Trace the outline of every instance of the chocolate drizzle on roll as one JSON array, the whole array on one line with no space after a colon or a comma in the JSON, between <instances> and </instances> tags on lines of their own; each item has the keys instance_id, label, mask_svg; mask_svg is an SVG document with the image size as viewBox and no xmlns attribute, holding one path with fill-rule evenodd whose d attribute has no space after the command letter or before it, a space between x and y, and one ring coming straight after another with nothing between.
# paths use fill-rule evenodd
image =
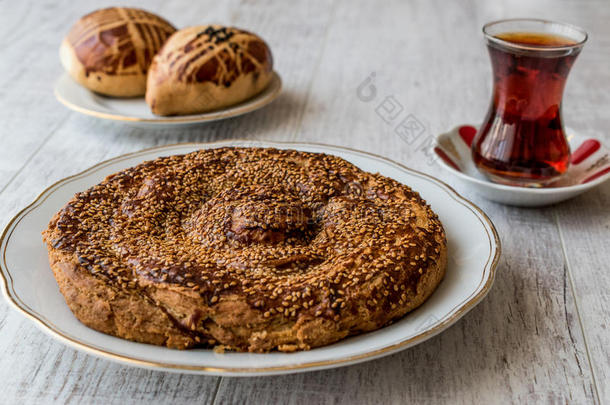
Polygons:
<instances>
[{"instance_id":1,"label":"chocolate drizzle on roll","mask_svg":"<svg viewBox=\"0 0 610 405\"><path fill-rule=\"evenodd\" d=\"M68 41L73 46L79 60L85 68L88 74L95 72L102 72L113 75L136 74L129 68L137 64L139 72L146 74L152 57L159 50L164 42L175 30L172 25L165 20L144 10L114 7L96 11L85 16L72 28L68 35Z\"/></svg>"},{"instance_id":2,"label":"chocolate drizzle on roll","mask_svg":"<svg viewBox=\"0 0 610 405\"><path fill-rule=\"evenodd\" d=\"M262 91L271 80L273 62L270 50L266 43L258 36L238 28L210 25L211 26L191 27L180 30L170 37L153 61L148 78L146 99L154 114L163 115L184 114L208 111L238 103Z\"/></svg>"}]
</instances>

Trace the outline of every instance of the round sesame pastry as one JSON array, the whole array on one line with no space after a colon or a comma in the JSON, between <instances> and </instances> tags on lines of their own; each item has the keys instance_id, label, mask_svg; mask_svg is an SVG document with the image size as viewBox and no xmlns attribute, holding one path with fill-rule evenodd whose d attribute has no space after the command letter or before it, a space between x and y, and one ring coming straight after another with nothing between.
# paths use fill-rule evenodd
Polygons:
<instances>
[{"instance_id":1,"label":"round sesame pastry","mask_svg":"<svg viewBox=\"0 0 610 405\"><path fill-rule=\"evenodd\" d=\"M91 90L105 95L119 97L130 97L143 96L145 92L147 72L154 56L169 36L176 31L172 25L161 17L141 9L118 7L113 7L93 11L77 21L61 44L60 51L60 58L63 66L74 80Z\"/></svg>"},{"instance_id":2,"label":"round sesame pastry","mask_svg":"<svg viewBox=\"0 0 610 405\"><path fill-rule=\"evenodd\" d=\"M51 220L43 235L48 248L51 267L65 300L78 319L93 329L130 340L175 348L210 347L226 350L258 352L307 350L388 325L423 303L442 280L446 266L446 241L442 223L421 197L409 187L384 176L365 172L342 159L331 155L261 148L222 148L197 151L189 154L158 158L107 177L103 182L74 196Z\"/></svg>"},{"instance_id":3,"label":"round sesame pastry","mask_svg":"<svg viewBox=\"0 0 610 405\"><path fill-rule=\"evenodd\" d=\"M271 52L267 44L258 36L240 29L215 25L184 28L172 35L154 59L149 72L146 93L146 101L154 114L165 116L202 113L236 104L254 96L264 90L271 80L273 63Z\"/></svg>"}]
</instances>

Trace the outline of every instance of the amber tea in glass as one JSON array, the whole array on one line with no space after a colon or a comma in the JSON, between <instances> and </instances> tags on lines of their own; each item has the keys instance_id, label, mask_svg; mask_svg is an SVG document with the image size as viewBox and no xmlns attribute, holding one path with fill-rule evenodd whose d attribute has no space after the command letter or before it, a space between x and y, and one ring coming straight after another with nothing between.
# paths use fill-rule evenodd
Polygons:
<instances>
[{"instance_id":1,"label":"amber tea in glass","mask_svg":"<svg viewBox=\"0 0 610 405\"><path fill-rule=\"evenodd\" d=\"M556 180L567 170L570 159L570 149L565 135L561 113L561 105L564 87L571 68L587 38L587 34L581 29L565 24L533 19L502 20L487 24L483 28L491 61L493 73L493 92L491 104L486 117L472 144L472 157L479 170L493 181L511 185L537 187L546 185Z\"/></svg>"}]
</instances>

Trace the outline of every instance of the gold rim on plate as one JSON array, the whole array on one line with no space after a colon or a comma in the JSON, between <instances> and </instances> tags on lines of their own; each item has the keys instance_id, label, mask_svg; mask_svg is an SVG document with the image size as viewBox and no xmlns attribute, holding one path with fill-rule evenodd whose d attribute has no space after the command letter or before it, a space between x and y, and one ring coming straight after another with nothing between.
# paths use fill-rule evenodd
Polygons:
<instances>
[{"instance_id":1,"label":"gold rim on plate","mask_svg":"<svg viewBox=\"0 0 610 405\"><path fill-rule=\"evenodd\" d=\"M124 122L155 124L190 124L210 122L246 114L261 108L269 104L277 98L281 92L282 86L282 80L278 73L274 71L272 78L268 86L261 92L247 100L232 106L200 114L181 116L145 118L99 111L84 107L66 99L58 89L58 84L64 77L67 73L59 79L54 88L54 95L59 102L71 110L87 115L102 119ZM96 94L87 89L83 87L83 90Z\"/></svg>"},{"instance_id":2,"label":"gold rim on plate","mask_svg":"<svg viewBox=\"0 0 610 405\"><path fill-rule=\"evenodd\" d=\"M451 186L427 174L414 170L394 161L378 155L349 148L316 143L238 140L201 143L182 143L153 147L115 157L101 162L85 170L57 181L47 188L32 202L11 219L0 237L0 248L2 252L0 263L0 273L4 287L3 291L7 299L15 308L34 321L48 333L71 346L103 358L112 359L130 365L157 369L193 371L213 373L248 373L252 374L296 370L301 370L351 364L389 354L419 343L445 330L469 311L486 296L494 282L496 269L501 253L501 243L494 225L485 213L478 207L455 191ZM42 204L60 186L93 173L111 164L154 151L166 151L191 146L206 146L224 144L228 146L241 144L239 143L267 145L271 148L275 145L314 146L351 152L370 158L392 164L402 170L438 185L454 200L469 209L482 224L488 236L490 253L483 270L483 276L476 289L477 293L472 295L450 310L453 315L433 327L410 338L374 351L332 360L324 360L291 365L256 368L244 368L183 365L151 361L114 353L102 348L86 343L64 333L41 315L28 307L14 291L12 279L6 261L6 248L14 229L27 214ZM484 275L489 267L489 275L486 281Z\"/></svg>"}]
</instances>

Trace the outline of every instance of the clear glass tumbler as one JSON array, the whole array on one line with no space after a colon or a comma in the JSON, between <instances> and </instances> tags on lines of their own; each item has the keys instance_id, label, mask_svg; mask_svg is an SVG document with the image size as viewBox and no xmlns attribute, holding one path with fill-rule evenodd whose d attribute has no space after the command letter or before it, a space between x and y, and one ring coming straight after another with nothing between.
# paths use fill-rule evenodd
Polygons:
<instances>
[{"instance_id":1,"label":"clear glass tumbler","mask_svg":"<svg viewBox=\"0 0 610 405\"><path fill-rule=\"evenodd\" d=\"M493 70L493 95L487 115L472 144L472 157L479 170L493 181L516 186L541 187L555 181L567 170L570 160L570 149L565 135L561 113L561 105L565 83L571 68L587 39L587 34L584 30L567 24L535 19L514 19L488 23L483 28Z\"/></svg>"}]
</instances>

